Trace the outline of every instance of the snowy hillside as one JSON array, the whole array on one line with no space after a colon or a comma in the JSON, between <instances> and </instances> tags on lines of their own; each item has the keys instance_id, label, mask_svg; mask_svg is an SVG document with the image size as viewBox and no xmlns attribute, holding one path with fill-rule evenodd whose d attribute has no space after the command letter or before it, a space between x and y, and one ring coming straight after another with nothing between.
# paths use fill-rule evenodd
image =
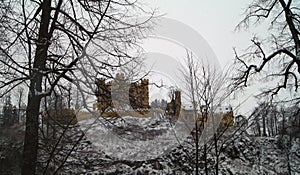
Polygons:
<instances>
[{"instance_id":1,"label":"snowy hillside","mask_svg":"<svg viewBox=\"0 0 300 175\"><path fill-rule=\"evenodd\" d=\"M157 115L152 118L134 118L129 116L117 119L89 119L69 128L60 142L53 153L50 163L47 165L48 161L56 142L49 140L45 140L40 143L41 147L39 154L39 166L38 170L39 174L43 174L46 166L49 173L53 174L52 170L58 169L57 174L84 174L88 175L109 174L113 175L118 174L195 174L195 146L194 141L181 122L177 122L169 117L161 115ZM266 174L275 175L280 174L284 175L291 171L293 175L300 174L300 143L299 139L294 139L291 145L287 145L288 136L266 137L254 137L242 132L237 132L237 127L232 127L225 132L218 142L219 148L219 156L218 160L219 174L237 175ZM12 153L14 148L19 149L21 143L17 142L13 143L6 139L1 139L1 145L0 149L1 161L9 161L7 172L2 169L1 174L8 174L10 167L15 169L18 164L13 163ZM207 166L209 174L214 174L216 162L216 154L212 140L207 145L207 156L208 164ZM205 168L203 145L200 150L199 173L204 174ZM22 129L15 129L19 135ZM56 134L61 135L62 131Z\"/></svg>"},{"instance_id":2,"label":"snowy hillside","mask_svg":"<svg viewBox=\"0 0 300 175\"><path fill-rule=\"evenodd\" d=\"M164 116L158 116L151 118L135 118L129 116L119 119L90 119L79 123L79 128L86 133L84 138L74 153L72 153L66 164L60 171L69 174L194 174L195 170L195 148L193 138L186 132L174 132L175 125L183 125L179 122L175 123L172 119ZM249 136L244 133L238 132L233 136L232 133L237 129L234 127L228 130L218 142L219 145L223 144L219 159L219 174L238 174L242 175L247 174L287 174L289 170L295 174L300 174L300 154L299 139L294 140L291 146L284 145L287 138L284 136L278 136L274 138L264 137L255 137ZM215 170L215 151L213 147L213 143L209 141L207 150L208 170L209 174L213 174ZM200 173L204 173L203 146L200 152Z\"/></svg>"},{"instance_id":3,"label":"snowy hillside","mask_svg":"<svg viewBox=\"0 0 300 175\"><path fill-rule=\"evenodd\" d=\"M79 122L81 130L87 130L86 136L92 143L94 147L105 152L109 156L125 160L146 160L155 158L169 151L172 147L176 147L180 143L184 141L190 134L189 128L182 122L176 121L170 117L157 114L152 117L146 118L140 118L128 116L120 118L95 118Z\"/></svg>"}]
</instances>

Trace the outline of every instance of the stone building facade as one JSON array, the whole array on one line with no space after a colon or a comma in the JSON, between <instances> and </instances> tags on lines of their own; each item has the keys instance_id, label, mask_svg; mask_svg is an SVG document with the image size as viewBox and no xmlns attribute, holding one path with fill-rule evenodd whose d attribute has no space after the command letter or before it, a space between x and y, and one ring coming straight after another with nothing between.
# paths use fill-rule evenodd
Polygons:
<instances>
[{"instance_id":1,"label":"stone building facade","mask_svg":"<svg viewBox=\"0 0 300 175\"><path fill-rule=\"evenodd\" d=\"M169 103L167 103L167 106L165 114L173 117L177 119L182 111L183 115L181 116L190 117L194 117L194 111L191 105L191 109L185 109L185 107L181 102L181 92L179 91L175 91L174 95ZM217 116L221 117L220 125L220 128L225 128L233 126L234 122L233 112L231 107L230 106L226 106L224 107L218 106L217 110L215 110L214 114L217 118ZM203 124L206 126L206 124L209 119L208 108L204 105L200 107L200 111L197 111L197 122L199 126Z\"/></svg>"},{"instance_id":2,"label":"stone building facade","mask_svg":"<svg viewBox=\"0 0 300 175\"><path fill-rule=\"evenodd\" d=\"M130 82L126 80L123 74L117 74L115 79L111 81L107 81L103 78L98 78L95 82L97 86L95 93L97 100L96 107L103 117L118 117L120 113L122 115L122 108L124 113L130 111L132 109L139 112L141 114L146 114L150 111L149 100L149 79L143 79L137 82ZM179 118L181 111L185 117L193 117L193 110L187 110L182 106L181 97L181 92L176 90L172 96L171 101L167 105L165 112L165 114L177 119ZM221 115L221 119L220 126L223 128L233 126L233 113L231 109L226 111L216 111L216 115ZM202 116L201 112L197 111L198 118L196 123L200 124L202 120L205 124L207 120L207 116ZM130 113L126 113L126 115L131 115ZM116 112L116 111L121 109L121 111Z\"/></svg>"},{"instance_id":3,"label":"stone building facade","mask_svg":"<svg viewBox=\"0 0 300 175\"><path fill-rule=\"evenodd\" d=\"M97 98L97 107L100 112L104 112L107 109L112 108L111 90L111 85L112 85L111 81L106 83L106 80L104 78L100 78L95 81L97 88L95 92L95 94Z\"/></svg>"},{"instance_id":4,"label":"stone building facade","mask_svg":"<svg viewBox=\"0 0 300 175\"><path fill-rule=\"evenodd\" d=\"M170 102L168 104L167 102L167 107L165 113L167 115L174 116L172 117L178 118L180 114L181 108L181 92L179 91L175 91L173 96Z\"/></svg>"},{"instance_id":5,"label":"stone building facade","mask_svg":"<svg viewBox=\"0 0 300 175\"><path fill-rule=\"evenodd\" d=\"M97 106L98 110L102 113L106 111L112 110L116 108L124 107L126 110L126 105L125 108L123 104L128 105L133 109L149 109L149 79L143 79L138 82L130 82L125 79L124 74L119 73L113 81L106 82L106 79L102 78L98 78L95 82L97 86L95 93L97 100ZM113 92L113 97L112 95Z\"/></svg>"},{"instance_id":6,"label":"stone building facade","mask_svg":"<svg viewBox=\"0 0 300 175\"><path fill-rule=\"evenodd\" d=\"M130 84L129 93L129 100L132 107L134 109L143 108L141 109L149 108L149 89L148 84L149 86L149 80L147 79L143 79L139 82L141 83L132 83Z\"/></svg>"}]
</instances>

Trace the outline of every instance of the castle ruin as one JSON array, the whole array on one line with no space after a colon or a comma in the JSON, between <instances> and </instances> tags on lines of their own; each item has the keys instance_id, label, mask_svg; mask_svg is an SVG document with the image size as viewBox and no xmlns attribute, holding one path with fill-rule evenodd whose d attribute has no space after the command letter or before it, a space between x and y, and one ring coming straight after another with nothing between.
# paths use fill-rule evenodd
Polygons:
<instances>
[{"instance_id":1,"label":"castle ruin","mask_svg":"<svg viewBox=\"0 0 300 175\"><path fill-rule=\"evenodd\" d=\"M175 91L170 102L168 104L167 102L167 107L165 113L167 115L173 116L174 117L178 119L179 115L180 115L181 107L181 92L179 91Z\"/></svg>"},{"instance_id":2,"label":"castle ruin","mask_svg":"<svg viewBox=\"0 0 300 175\"><path fill-rule=\"evenodd\" d=\"M115 79L111 81L106 82L106 79L102 78L98 78L95 82L97 86L95 93L97 100L96 107L103 117L117 117L119 116L115 110L123 110L124 114L120 113L120 111L118 113L122 115L131 115L130 110L138 111L139 113L143 115L151 112L149 104L149 79L142 79L137 82L131 82L125 79L124 73L117 73ZM193 111L182 108L181 97L181 92L177 90L172 94L171 101L167 103L167 107L165 111L165 115L171 116L177 119L179 118L181 111L185 115L190 117L193 116ZM220 114L222 117L220 125L223 128L230 126L233 126L233 114L232 110L224 112L216 111L216 114ZM197 123L200 124L200 121L206 122L208 116L200 114L197 110Z\"/></svg>"},{"instance_id":3,"label":"castle ruin","mask_svg":"<svg viewBox=\"0 0 300 175\"><path fill-rule=\"evenodd\" d=\"M141 79L140 82L131 82L127 81L122 73L118 73L115 79L111 81L106 82L106 79L102 78L98 78L95 82L97 86L95 93L97 100L97 107L100 113L107 111L112 110L117 107L119 108L123 104L127 104L135 110L138 109L149 109L149 81L148 79ZM114 92L114 95L112 99L112 92Z\"/></svg>"}]
</instances>

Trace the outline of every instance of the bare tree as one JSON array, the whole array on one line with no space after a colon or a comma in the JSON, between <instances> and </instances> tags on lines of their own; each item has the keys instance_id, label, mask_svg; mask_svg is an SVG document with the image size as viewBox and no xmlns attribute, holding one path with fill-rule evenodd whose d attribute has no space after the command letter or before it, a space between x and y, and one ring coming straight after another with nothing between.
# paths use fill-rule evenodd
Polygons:
<instances>
[{"instance_id":1,"label":"bare tree","mask_svg":"<svg viewBox=\"0 0 300 175\"><path fill-rule=\"evenodd\" d=\"M117 1L106 0L102 1L76 0L65 1L61 0L53 1L49 0L37 1L20 1L5 0L0 3L6 7L6 13L1 13L1 21L7 21L1 25L1 29L6 31L7 38L3 40L0 48L1 54L1 77L0 81L1 97L6 94L19 85L23 84L28 87L28 102L26 112L26 129L23 156L22 174L35 174L38 145L38 134L40 109L41 99L49 95L60 87L64 87L66 82L72 82L77 88L82 90L81 94L93 94L92 90L95 77L99 75L111 77L113 71L118 68L134 60L136 56L130 54L130 48L138 47L138 39L145 37L144 32L148 30L150 25L149 20L153 15L153 11L145 9L141 3L127 0ZM135 18L139 15L149 15L150 17L144 21L140 21Z\"/></svg>"},{"instance_id":2,"label":"bare tree","mask_svg":"<svg viewBox=\"0 0 300 175\"><path fill-rule=\"evenodd\" d=\"M196 60L191 52L187 51L187 68L183 68L183 74L185 83L187 87L187 92L185 92L190 100L192 104L193 108L193 115L195 119L195 135L196 161L195 159L196 167L196 174L198 174L198 166L199 160L200 147L203 143L204 148L203 152L205 164L205 173L209 174L208 170L208 166L207 153L209 148L208 144L210 139L213 138L214 142L215 156L216 159L214 167L215 167L215 173L218 174L219 164L219 160L218 160L222 147L219 148L218 141L221 136L225 131L232 123L227 125L223 128L222 132L217 133L218 128L221 121L222 115L216 113L217 106L219 106L227 100L230 95L234 91L234 87L231 85L229 77L229 68L226 72L218 71L216 67L202 60Z\"/></svg>"},{"instance_id":3,"label":"bare tree","mask_svg":"<svg viewBox=\"0 0 300 175\"><path fill-rule=\"evenodd\" d=\"M18 118L18 122L24 122L24 116L23 114L25 106L24 107L25 103L24 94L25 96L24 88L22 87L17 88L17 92L16 90L15 96L17 99L17 106L18 110L17 108L18 112L17 116Z\"/></svg>"},{"instance_id":4,"label":"bare tree","mask_svg":"<svg viewBox=\"0 0 300 175\"><path fill-rule=\"evenodd\" d=\"M257 135L260 136L265 136L266 138L268 132L267 131L268 125L269 123L267 122L270 117L271 109L271 104L268 102L262 102L257 104L259 105L253 110L253 115L252 113L253 119L254 124L253 129L256 133L257 131Z\"/></svg>"},{"instance_id":5,"label":"bare tree","mask_svg":"<svg viewBox=\"0 0 300 175\"><path fill-rule=\"evenodd\" d=\"M299 130L299 107L298 105L294 105L290 107L283 106L281 102L277 103L272 103L274 102L265 100L267 101L259 102L258 103L257 107L255 107L249 119L251 127L255 134L255 135L260 136L268 136L270 137L278 135L288 135L292 138L294 137L298 137L297 131Z\"/></svg>"},{"instance_id":6,"label":"bare tree","mask_svg":"<svg viewBox=\"0 0 300 175\"><path fill-rule=\"evenodd\" d=\"M264 94L269 95L275 95L284 89L288 89L295 92L296 96L289 100L297 102L300 100L299 96L297 94L299 84L300 68L300 18L299 11L300 2L295 0L272 0L268 1L262 0L255 0L250 3L246 10L244 19L237 25L237 29L245 28L247 29L254 25L259 25L263 22L266 22L269 27L269 35L265 38L260 39L256 36L251 40L253 44L244 54L240 55L235 51L238 74L235 78L235 84L239 86L246 86L249 84L249 80L264 77L268 80L276 80L275 84L264 90Z\"/></svg>"}]
</instances>

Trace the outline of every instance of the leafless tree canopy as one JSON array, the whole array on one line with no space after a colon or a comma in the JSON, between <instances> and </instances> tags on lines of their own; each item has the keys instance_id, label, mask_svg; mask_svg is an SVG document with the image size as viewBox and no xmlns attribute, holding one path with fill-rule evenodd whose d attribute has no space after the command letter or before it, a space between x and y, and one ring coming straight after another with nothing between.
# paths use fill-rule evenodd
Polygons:
<instances>
[{"instance_id":1,"label":"leafless tree canopy","mask_svg":"<svg viewBox=\"0 0 300 175\"><path fill-rule=\"evenodd\" d=\"M245 18L238 24L237 29L246 28L266 22L268 26L269 35L262 39L255 37L251 40L253 44L244 54L239 55L235 50L238 73L235 79L236 85L241 86L247 86L249 82L252 78L265 76L268 79L276 80L276 85L265 90L265 94L275 95L283 89L289 89L297 92L300 82L299 83L300 73L300 38L299 40L300 32L300 2L295 0L272 0L268 1L262 0L254 0L248 7L245 12ZM299 101L300 97L292 99Z\"/></svg>"},{"instance_id":2,"label":"leafless tree canopy","mask_svg":"<svg viewBox=\"0 0 300 175\"><path fill-rule=\"evenodd\" d=\"M109 70L119 67L131 61L134 56L127 53L130 49L138 45L138 39L142 38L148 30L150 25L144 21L137 20L135 16L142 15L154 15L151 11L147 12L142 8L142 4L126 0L122 1L55 1L49 2L49 24L45 30L49 32L43 33L39 38L42 11L43 5L48 1L18 1L6 0L1 2L2 9L1 14L1 30L4 35L1 39L1 85L1 96L5 94L21 83L28 83L28 80L35 76L34 62L35 52L38 47L47 46L48 54L44 61L46 65L39 71L45 77L44 84L49 89L39 93L50 93L52 85L60 84L61 79L72 81L76 75L76 71L89 70L89 74L93 69L93 74L97 73L106 76L111 76Z\"/></svg>"},{"instance_id":3,"label":"leafless tree canopy","mask_svg":"<svg viewBox=\"0 0 300 175\"><path fill-rule=\"evenodd\" d=\"M120 0L116 1L112 0L95 1L89 0L45 0L41 1L29 0L13 1L15 0L2 0L1 3L0 19L1 23L0 29L1 33L0 58L0 97L8 93L20 85L24 85L28 87L28 102L26 112L26 128L24 148L22 174L35 174L35 169L38 144L38 121L40 110L41 98L48 96L59 88L64 88L67 82L72 82L79 89L82 96L89 93L93 95L94 82L96 77L100 75L108 77L112 77L112 73L116 69L133 61L137 56L139 52L139 39L143 38L151 28L150 19L154 16L154 11L146 8L143 4L137 1L125 0ZM149 16L142 21L137 18L141 16Z\"/></svg>"},{"instance_id":4,"label":"leafless tree canopy","mask_svg":"<svg viewBox=\"0 0 300 175\"><path fill-rule=\"evenodd\" d=\"M200 59L196 59L190 52L187 52L187 61L186 59L187 68L183 68L182 70L184 81L186 85L187 92L186 92L189 99L195 98L192 103L197 105L195 106L198 111L203 105L208 107L208 112L214 112L213 106L217 106L220 105L226 101L230 95L235 90L231 83L231 78L230 80L231 73L231 69L229 68L224 69L223 71L215 65Z\"/></svg>"},{"instance_id":5,"label":"leafless tree canopy","mask_svg":"<svg viewBox=\"0 0 300 175\"><path fill-rule=\"evenodd\" d=\"M186 63L185 67L182 67L183 80L186 87L186 91L184 92L188 97L189 102L192 104L193 110L193 115L195 119L195 127L194 125L195 136L193 137L195 144L195 152L196 156L195 158L196 174L198 174L199 165L198 164L200 160L199 156L201 151L203 152L205 174L209 174L208 167L208 160L207 156L209 147L213 146L209 146L211 137L213 137L214 147L216 153L215 158L214 173L218 175L219 165L219 157L220 153L223 148L224 143L218 145L219 140L229 126L222 128L222 132L217 133L220 121L221 121L220 116L214 115L217 106L224 104L231 94L234 92L235 88L231 83L230 74L231 69L227 68L227 69L223 71L218 69L217 65L207 62L200 58L196 58L191 52L187 50L187 54ZM200 112L201 116L199 119L199 113ZM208 125L212 125L210 129ZM201 142L203 145L203 151L202 147Z\"/></svg>"}]
</instances>

